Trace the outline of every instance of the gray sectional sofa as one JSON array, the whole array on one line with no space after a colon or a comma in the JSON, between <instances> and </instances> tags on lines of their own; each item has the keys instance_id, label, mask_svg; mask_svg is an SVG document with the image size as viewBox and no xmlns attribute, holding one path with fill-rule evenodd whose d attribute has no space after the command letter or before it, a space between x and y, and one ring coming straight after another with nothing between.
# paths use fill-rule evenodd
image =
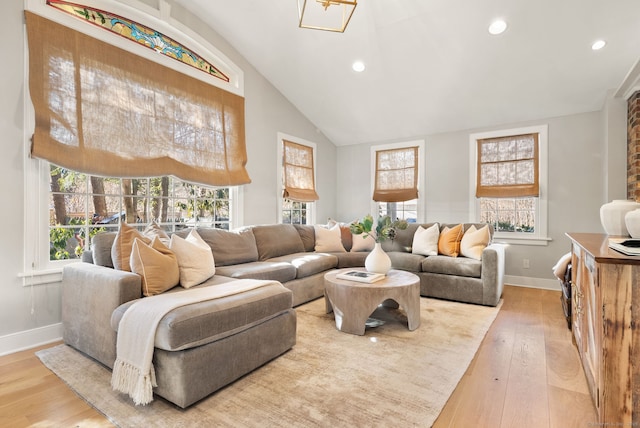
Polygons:
<instances>
[{"instance_id":1,"label":"gray sectional sofa","mask_svg":"<svg viewBox=\"0 0 640 428\"><path fill-rule=\"evenodd\" d=\"M163 318L158 328L153 362L156 372L158 386L153 392L181 407L186 407L290 349L295 344L296 332L295 306L324 296L324 274L333 269L363 266L368 252L351 252L351 235L345 227L342 231L343 252L315 253L315 234L313 225L253 225L234 231L215 229L198 229L198 234L211 246L216 267L216 275L197 287L205 287L245 278L272 281L268 286L234 295L181 307L172 311ZM62 292L63 341L111 368L116 358L116 340L119 320L130 305L142 296L140 276L134 273L114 270L110 250L117 233L107 232L93 237L91 252L85 252L82 263L68 265L63 269ZM496 306L503 290L504 250L501 245L491 244L483 251L481 260L443 256L421 256L411 252L413 234L419 225L411 223L406 230L399 230L395 240L383 242L383 247L391 258L393 268L411 271L420 277L421 295L477 304ZM174 232L185 237L189 230ZM180 290L179 285L167 293ZM464 224L465 231L472 224Z\"/></svg>"}]
</instances>

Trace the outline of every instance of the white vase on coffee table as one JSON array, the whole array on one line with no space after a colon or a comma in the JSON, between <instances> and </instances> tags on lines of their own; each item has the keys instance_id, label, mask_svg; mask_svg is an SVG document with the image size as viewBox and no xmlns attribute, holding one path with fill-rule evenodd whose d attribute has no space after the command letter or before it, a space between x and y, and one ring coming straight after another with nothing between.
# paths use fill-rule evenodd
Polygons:
<instances>
[{"instance_id":1,"label":"white vase on coffee table","mask_svg":"<svg viewBox=\"0 0 640 428\"><path fill-rule=\"evenodd\" d=\"M365 262L365 267L368 272L379 273L386 275L391 268L391 261L388 255L384 251L381 247L381 243L377 242L374 247L370 254L366 257Z\"/></svg>"}]
</instances>

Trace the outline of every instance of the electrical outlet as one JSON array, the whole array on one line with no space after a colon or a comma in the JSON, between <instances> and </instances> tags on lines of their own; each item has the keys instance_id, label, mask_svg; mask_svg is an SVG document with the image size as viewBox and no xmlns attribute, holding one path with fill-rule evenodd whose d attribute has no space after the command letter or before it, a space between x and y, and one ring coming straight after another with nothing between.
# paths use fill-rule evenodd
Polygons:
<instances>
[{"instance_id":1,"label":"electrical outlet","mask_svg":"<svg viewBox=\"0 0 640 428\"><path fill-rule=\"evenodd\" d=\"M529 259L523 259L523 268L527 269L530 268L530 264Z\"/></svg>"}]
</instances>

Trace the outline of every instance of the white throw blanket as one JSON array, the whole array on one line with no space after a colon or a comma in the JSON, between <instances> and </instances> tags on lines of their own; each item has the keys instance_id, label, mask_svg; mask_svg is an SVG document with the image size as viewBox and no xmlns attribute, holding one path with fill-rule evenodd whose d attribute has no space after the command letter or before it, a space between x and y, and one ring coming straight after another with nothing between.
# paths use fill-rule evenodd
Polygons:
<instances>
[{"instance_id":1,"label":"white throw blanket","mask_svg":"<svg viewBox=\"0 0 640 428\"><path fill-rule=\"evenodd\" d=\"M144 405L150 403L153 399L153 387L157 386L152 362L157 325L167 313L178 307L203 301L215 299L244 292L274 283L275 281L243 279L223 284L146 297L131 305L124 314L119 324L117 339L117 357L113 370L111 384L113 389L130 395L136 405Z\"/></svg>"}]
</instances>

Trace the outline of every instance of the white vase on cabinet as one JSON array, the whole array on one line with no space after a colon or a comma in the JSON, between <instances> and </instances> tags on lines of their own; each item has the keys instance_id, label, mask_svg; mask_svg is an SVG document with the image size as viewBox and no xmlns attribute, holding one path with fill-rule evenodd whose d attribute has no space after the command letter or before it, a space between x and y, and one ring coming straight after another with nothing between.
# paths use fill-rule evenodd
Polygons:
<instances>
[{"instance_id":1,"label":"white vase on cabinet","mask_svg":"<svg viewBox=\"0 0 640 428\"><path fill-rule=\"evenodd\" d=\"M631 237L636 239L640 239L640 208L630 211L625 214L625 224L628 232Z\"/></svg>"},{"instance_id":2,"label":"white vase on cabinet","mask_svg":"<svg viewBox=\"0 0 640 428\"><path fill-rule=\"evenodd\" d=\"M602 205L600 209L600 216L602 225L605 231L608 235L621 236L629 236L626 224L625 217L627 213L636 209L640 209L640 203L630 200L612 200L614 201Z\"/></svg>"}]
</instances>

